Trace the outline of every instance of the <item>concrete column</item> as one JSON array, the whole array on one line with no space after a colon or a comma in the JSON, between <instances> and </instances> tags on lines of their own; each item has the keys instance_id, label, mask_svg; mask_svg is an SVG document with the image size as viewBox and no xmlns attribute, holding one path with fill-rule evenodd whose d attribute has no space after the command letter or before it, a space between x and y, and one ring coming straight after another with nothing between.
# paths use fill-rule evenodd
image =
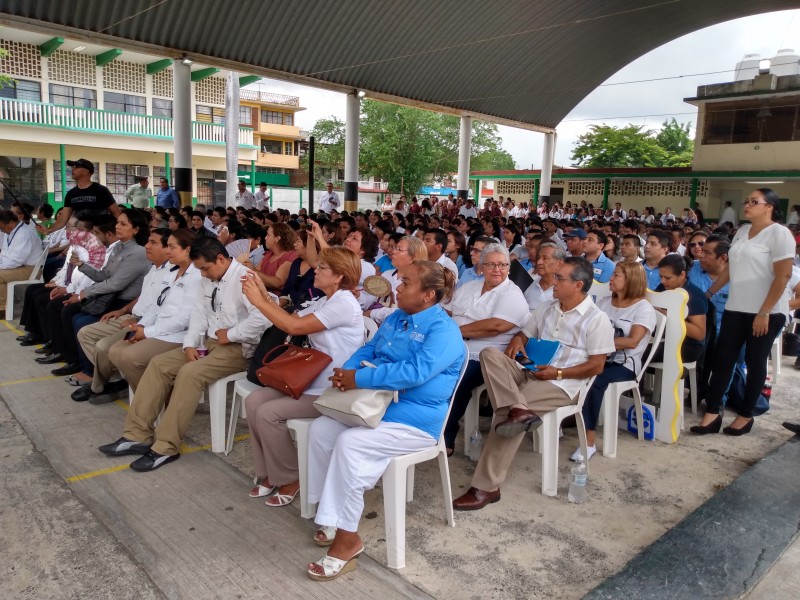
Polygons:
<instances>
[{"instance_id":1,"label":"concrete column","mask_svg":"<svg viewBox=\"0 0 800 600\"><path fill-rule=\"evenodd\" d=\"M471 138L472 118L468 116L461 116L460 121L459 149L458 164L457 198L464 200L468 199L471 143ZM475 206L480 210L480 198L475 198Z\"/></svg>"},{"instance_id":2,"label":"concrete column","mask_svg":"<svg viewBox=\"0 0 800 600\"><path fill-rule=\"evenodd\" d=\"M347 95L346 112L345 166L344 171L345 178L344 187L344 209L350 212L357 210L358 200L359 150L360 112L360 100L356 91Z\"/></svg>"},{"instance_id":3,"label":"concrete column","mask_svg":"<svg viewBox=\"0 0 800 600\"><path fill-rule=\"evenodd\" d=\"M236 206L235 196L237 192L238 174L238 144L239 122L239 88L238 73L229 70L226 82L225 107L226 111L225 121L226 171L226 203L228 207Z\"/></svg>"},{"instance_id":4,"label":"concrete column","mask_svg":"<svg viewBox=\"0 0 800 600\"><path fill-rule=\"evenodd\" d=\"M541 174L538 203L545 202L550 202L550 195L555 147L555 132L545 133Z\"/></svg>"},{"instance_id":5,"label":"concrete column","mask_svg":"<svg viewBox=\"0 0 800 600\"><path fill-rule=\"evenodd\" d=\"M193 188L192 159L192 124L191 101L192 90L191 85L191 66L182 64L181 59L175 59L173 63L174 82L173 101L173 126L174 148L174 186L180 198L181 205L192 206Z\"/></svg>"}]
</instances>

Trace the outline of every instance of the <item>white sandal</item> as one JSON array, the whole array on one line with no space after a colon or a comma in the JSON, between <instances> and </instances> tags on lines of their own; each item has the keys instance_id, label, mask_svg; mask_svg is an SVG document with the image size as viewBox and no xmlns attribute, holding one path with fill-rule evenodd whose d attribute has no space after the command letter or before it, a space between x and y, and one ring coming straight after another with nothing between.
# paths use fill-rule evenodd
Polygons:
<instances>
[{"instance_id":1,"label":"white sandal","mask_svg":"<svg viewBox=\"0 0 800 600\"><path fill-rule=\"evenodd\" d=\"M277 493L267 499L265 503L267 506L276 507L282 507L291 504L294 499L296 498L299 493L299 487L298 490L292 495Z\"/></svg>"},{"instance_id":2,"label":"white sandal","mask_svg":"<svg viewBox=\"0 0 800 600\"><path fill-rule=\"evenodd\" d=\"M336 527L321 526L315 533L314 540L315 544L321 547L325 547L330 546L333 542L335 538L336 534ZM324 539L319 539L320 534Z\"/></svg>"},{"instance_id":3,"label":"white sandal","mask_svg":"<svg viewBox=\"0 0 800 600\"><path fill-rule=\"evenodd\" d=\"M267 487L259 484L255 487L249 492L249 497L254 498L259 498L263 497L268 496L274 492L276 488L273 486Z\"/></svg>"},{"instance_id":4,"label":"white sandal","mask_svg":"<svg viewBox=\"0 0 800 600\"><path fill-rule=\"evenodd\" d=\"M308 576L313 580L322 582L334 580L339 576L343 574L354 570L357 566L357 559L364 550L364 546L349 559L345 560L326 555L320 560L311 564L307 570ZM312 566L318 566L322 568L323 574L321 575L310 568Z\"/></svg>"}]
</instances>

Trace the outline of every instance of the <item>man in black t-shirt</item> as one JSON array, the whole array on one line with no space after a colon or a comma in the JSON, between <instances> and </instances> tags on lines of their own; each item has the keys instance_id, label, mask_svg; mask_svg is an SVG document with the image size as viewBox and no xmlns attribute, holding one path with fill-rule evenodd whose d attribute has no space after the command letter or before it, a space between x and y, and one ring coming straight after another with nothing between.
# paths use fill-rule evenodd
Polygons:
<instances>
[{"instance_id":1,"label":"man in black t-shirt","mask_svg":"<svg viewBox=\"0 0 800 600\"><path fill-rule=\"evenodd\" d=\"M73 213L80 214L89 214L93 216L108 213L117 218L121 211L109 189L96 182L90 181L94 171L94 163L82 158L75 161L66 161L72 169L72 178L76 181L76 186L67 192L64 198L64 206L54 224L48 228L42 228L45 234L60 229L66 225Z\"/></svg>"}]
</instances>

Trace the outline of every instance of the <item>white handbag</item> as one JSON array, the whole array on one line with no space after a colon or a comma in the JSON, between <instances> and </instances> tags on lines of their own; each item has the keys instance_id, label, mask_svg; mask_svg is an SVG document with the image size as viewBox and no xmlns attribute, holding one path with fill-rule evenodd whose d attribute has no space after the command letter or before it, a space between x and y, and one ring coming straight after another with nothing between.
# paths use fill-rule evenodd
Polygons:
<instances>
[{"instance_id":1,"label":"white handbag","mask_svg":"<svg viewBox=\"0 0 800 600\"><path fill-rule=\"evenodd\" d=\"M398 395L396 391L369 389L353 389L344 392L332 387L326 389L313 404L320 413L351 427L361 426L375 428L381 421L390 403L398 401Z\"/></svg>"}]
</instances>

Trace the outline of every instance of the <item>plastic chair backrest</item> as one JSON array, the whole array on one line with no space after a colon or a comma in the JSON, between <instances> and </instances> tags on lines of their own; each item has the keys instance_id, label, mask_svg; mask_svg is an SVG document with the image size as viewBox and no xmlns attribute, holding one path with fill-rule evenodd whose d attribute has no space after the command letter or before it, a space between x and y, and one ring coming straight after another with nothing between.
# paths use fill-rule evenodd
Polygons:
<instances>
[{"instance_id":1,"label":"plastic chair backrest","mask_svg":"<svg viewBox=\"0 0 800 600\"><path fill-rule=\"evenodd\" d=\"M440 440L443 444L444 425L445 426L449 418L450 413L454 400L455 395L462 380L469 362L469 350L465 342L462 342L465 354L465 358L461 366L459 376L450 398L446 415L443 424L443 428L440 434Z\"/></svg>"},{"instance_id":2,"label":"plastic chair backrest","mask_svg":"<svg viewBox=\"0 0 800 600\"><path fill-rule=\"evenodd\" d=\"M378 329L377 323L369 317L365 316L363 318L365 329L365 341L368 342L373 338Z\"/></svg>"},{"instance_id":3,"label":"plastic chair backrest","mask_svg":"<svg viewBox=\"0 0 800 600\"><path fill-rule=\"evenodd\" d=\"M590 289L589 294L591 296L595 299L595 302L598 298L609 297L613 294L612 293L608 283L602 283L596 280L594 280Z\"/></svg>"},{"instance_id":4,"label":"plastic chair backrest","mask_svg":"<svg viewBox=\"0 0 800 600\"><path fill-rule=\"evenodd\" d=\"M651 345L648 351L646 358L642 363L641 369L637 377L637 383L641 381L642 377L653 358L660 345L663 338L666 327L667 317L656 310L656 327L651 337Z\"/></svg>"},{"instance_id":5,"label":"plastic chair backrest","mask_svg":"<svg viewBox=\"0 0 800 600\"><path fill-rule=\"evenodd\" d=\"M34 266L28 279L28 281L35 281L40 278L43 273L43 269L48 255L49 248L45 247L36 262Z\"/></svg>"}]
</instances>

